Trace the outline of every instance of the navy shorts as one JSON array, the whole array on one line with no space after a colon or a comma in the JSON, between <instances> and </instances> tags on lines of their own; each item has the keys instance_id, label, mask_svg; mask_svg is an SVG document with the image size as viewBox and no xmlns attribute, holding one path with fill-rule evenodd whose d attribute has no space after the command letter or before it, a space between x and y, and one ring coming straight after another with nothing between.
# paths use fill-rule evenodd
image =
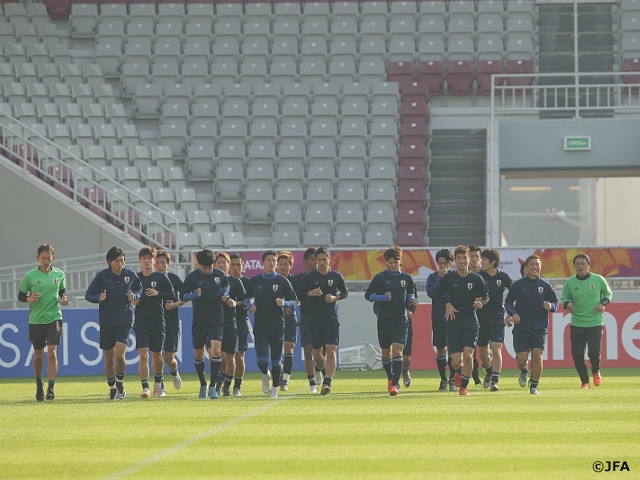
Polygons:
<instances>
[{"instance_id":1,"label":"navy shorts","mask_svg":"<svg viewBox=\"0 0 640 480\"><path fill-rule=\"evenodd\" d=\"M164 351L166 352L173 353L177 352L179 342L180 334L180 324L179 320L171 323L171 321L166 323L166 334L164 344Z\"/></svg>"},{"instance_id":2,"label":"navy shorts","mask_svg":"<svg viewBox=\"0 0 640 480\"><path fill-rule=\"evenodd\" d=\"M404 349L403 350L403 355L406 356L410 356L412 352L413 331L412 324L412 320L410 319L408 320L407 333L407 337Z\"/></svg>"},{"instance_id":3,"label":"navy shorts","mask_svg":"<svg viewBox=\"0 0 640 480\"><path fill-rule=\"evenodd\" d=\"M295 343L297 339L297 319L295 315L286 315L285 319L284 342L290 342Z\"/></svg>"},{"instance_id":4,"label":"navy shorts","mask_svg":"<svg viewBox=\"0 0 640 480\"><path fill-rule=\"evenodd\" d=\"M269 353L273 365L279 365L282 360L284 337L284 324L280 325L264 325L254 326L254 332L255 350L257 359L264 358L269 358Z\"/></svg>"},{"instance_id":5,"label":"navy shorts","mask_svg":"<svg viewBox=\"0 0 640 480\"><path fill-rule=\"evenodd\" d=\"M533 349L536 348L544 350L545 349L547 333L545 329L537 332L527 333L513 333L513 342L515 353L529 352Z\"/></svg>"},{"instance_id":6,"label":"navy shorts","mask_svg":"<svg viewBox=\"0 0 640 480\"><path fill-rule=\"evenodd\" d=\"M478 346L482 347L486 347L492 342L504 343L505 327L505 323L501 323L486 324L480 323L478 339Z\"/></svg>"},{"instance_id":7,"label":"navy shorts","mask_svg":"<svg viewBox=\"0 0 640 480\"><path fill-rule=\"evenodd\" d=\"M235 319L230 321L225 319L221 349L223 353L234 355L238 350L238 332L236 324Z\"/></svg>"},{"instance_id":8,"label":"navy shorts","mask_svg":"<svg viewBox=\"0 0 640 480\"><path fill-rule=\"evenodd\" d=\"M319 349L326 345L339 345L339 328L340 324L337 316L332 317L326 317L322 319L315 319L310 322L311 340L311 345L313 349Z\"/></svg>"},{"instance_id":9,"label":"navy shorts","mask_svg":"<svg viewBox=\"0 0 640 480\"><path fill-rule=\"evenodd\" d=\"M464 347L475 349L477 344L479 327L477 319L467 320L461 321L447 321L446 327L447 337L447 346L450 354L463 352Z\"/></svg>"},{"instance_id":10,"label":"navy shorts","mask_svg":"<svg viewBox=\"0 0 640 480\"><path fill-rule=\"evenodd\" d=\"M379 346L383 349L386 349L390 347L392 343L406 344L407 338L408 323L406 317L404 317L403 321L384 322L378 321L377 325Z\"/></svg>"},{"instance_id":11,"label":"navy shorts","mask_svg":"<svg viewBox=\"0 0 640 480\"><path fill-rule=\"evenodd\" d=\"M133 329L135 333L136 341L136 349L147 348L152 352L161 352L165 339L166 332L164 325L150 325L134 323Z\"/></svg>"},{"instance_id":12,"label":"navy shorts","mask_svg":"<svg viewBox=\"0 0 640 480\"><path fill-rule=\"evenodd\" d=\"M57 320L48 324L29 324L29 339L33 346L34 350L42 350L47 345L59 345L63 330L62 320Z\"/></svg>"},{"instance_id":13,"label":"navy shorts","mask_svg":"<svg viewBox=\"0 0 640 480\"><path fill-rule=\"evenodd\" d=\"M442 320L432 320L432 345L439 349L445 348L447 345L447 332L446 321Z\"/></svg>"},{"instance_id":14,"label":"navy shorts","mask_svg":"<svg viewBox=\"0 0 640 480\"><path fill-rule=\"evenodd\" d=\"M131 324L126 325L110 326L100 326L100 348L104 350L110 350L114 348L117 342L128 344L130 336Z\"/></svg>"},{"instance_id":15,"label":"navy shorts","mask_svg":"<svg viewBox=\"0 0 640 480\"><path fill-rule=\"evenodd\" d=\"M248 317L240 319L236 318L237 330L238 346L237 351L245 352L248 350L249 342L249 332L251 327Z\"/></svg>"},{"instance_id":16,"label":"navy shorts","mask_svg":"<svg viewBox=\"0 0 640 480\"><path fill-rule=\"evenodd\" d=\"M311 332L310 321L307 315L301 313L301 318L299 326L300 326L300 341L302 345L311 345Z\"/></svg>"},{"instance_id":17,"label":"navy shorts","mask_svg":"<svg viewBox=\"0 0 640 480\"><path fill-rule=\"evenodd\" d=\"M207 323L194 323L192 326L192 345L194 349L200 349L204 347L208 347L212 340L222 341L224 328L224 320Z\"/></svg>"}]
</instances>

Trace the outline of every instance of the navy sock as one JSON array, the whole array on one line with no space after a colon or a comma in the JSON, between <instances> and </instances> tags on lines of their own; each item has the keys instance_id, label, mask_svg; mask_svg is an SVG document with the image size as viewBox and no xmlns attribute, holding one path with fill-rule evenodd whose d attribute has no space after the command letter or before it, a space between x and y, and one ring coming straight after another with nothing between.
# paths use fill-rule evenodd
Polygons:
<instances>
[{"instance_id":1,"label":"navy sock","mask_svg":"<svg viewBox=\"0 0 640 480\"><path fill-rule=\"evenodd\" d=\"M463 375L462 378L461 388L467 388L468 384L469 384L470 378Z\"/></svg>"},{"instance_id":2,"label":"navy sock","mask_svg":"<svg viewBox=\"0 0 640 480\"><path fill-rule=\"evenodd\" d=\"M309 385L317 385L314 375L309 375L308 377Z\"/></svg>"},{"instance_id":3,"label":"navy sock","mask_svg":"<svg viewBox=\"0 0 640 480\"><path fill-rule=\"evenodd\" d=\"M442 381L446 382L447 381L446 374L446 365L447 361L446 357L441 358L437 357L436 359L436 363L441 380Z\"/></svg>"},{"instance_id":4,"label":"navy sock","mask_svg":"<svg viewBox=\"0 0 640 480\"><path fill-rule=\"evenodd\" d=\"M450 356L449 356L447 360L448 365L449 369L449 380L452 381L454 376L455 371L452 366L452 360Z\"/></svg>"},{"instance_id":5,"label":"navy sock","mask_svg":"<svg viewBox=\"0 0 640 480\"><path fill-rule=\"evenodd\" d=\"M40 376L36 376L35 379L36 379L37 389L38 391L42 391L43 389L43 384L42 377Z\"/></svg>"},{"instance_id":6,"label":"navy sock","mask_svg":"<svg viewBox=\"0 0 640 480\"><path fill-rule=\"evenodd\" d=\"M55 380L48 380L48 389L49 391L53 391L55 384Z\"/></svg>"},{"instance_id":7,"label":"navy sock","mask_svg":"<svg viewBox=\"0 0 640 480\"><path fill-rule=\"evenodd\" d=\"M392 379L392 385L399 385L399 380L402 373L402 357L397 357L392 359L391 365Z\"/></svg>"},{"instance_id":8,"label":"navy sock","mask_svg":"<svg viewBox=\"0 0 640 480\"><path fill-rule=\"evenodd\" d=\"M204 359L203 359L199 361L194 359L194 364L196 372L200 381L201 386L205 386L207 385L204 372L205 372L205 370Z\"/></svg>"},{"instance_id":9,"label":"navy sock","mask_svg":"<svg viewBox=\"0 0 640 480\"><path fill-rule=\"evenodd\" d=\"M163 383L163 373L155 373L154 378L154 382L157 383Z\"/></svg>"},{"instance_id":10,"label":"navy sock","mask_svg":"<svg viewBox=\"0 0 640 480\"><path fill-rule=\"evenodd\" d=\"M146 380L141 380L141 385L143 389L147 388L148 390L149 386L149 382L148 379L144 379Z\"/></svg>"},{"instance_id":11,"label":"navy sock","mask_svg":"<svg viewBox=\"0 0 640 480\"><path fill-rule=\"evenodd\" d=\"M279 364L277 365L272 365L271 374L272 372L272 386L277 388L280 384L280 378L282 370L282 366Z\"/></svg>"},{"instance_id":12,"label":"navy sock","mask_svg":"<svg viewBox=\"0 0 640 480\"><path fill-rule=\"evenodd\" d=\"M476 356L474 354L473 361L473 365L472 376L476 384L481 382L479 376L479 366L478 361Z\"/></svg>"},{"instance_id":13,"label":"navy sock","mask_svg":"<svg viewBox=\"0 0 640 480\"><path fill-rule=\"evenodd\" d=\"M294 358L293 354L285 354L284 357L283 369L283 373L286 374L290 375L292 371L294 362Z\"/></svg>"},{"instance_id":14,"label":"navy sock","mask_svg":"<svg viewBox=\"0 0 640 480\"><path fill-rule=\"evenodd\" d=\"M383 359L382 364L382 365L387 375L388 379L388 380L392 380L392 361L391 359L385 362Z\"/></svg>"},{"instance_id":15,"label":"navy sock","mask_svg":"<svg viewBox=\"0 0 640 480\"><path fill-rule=\"evenodd\" d=\"M242 384L243 378L241 378L235 377L234 382L234 390L236 389L240 389Z\"/></svg>"},{"instance_id":16,"label":"navy sock","mask_svg":"<svg viewBox=\"0 0 640 480\"><path fill-rule=\"evenodd\" d=\"M497 373L492 373L492 383L498 383L500 378L500 374L499 372Z\"/></svg>"},{"instance_id":17,"label":"navy sock","mask_svg":"<svg viewBox=\"0 0 640 480\"><path fill-rule=\"evenodd\" d=\"M224 388L229 388L233 379L233 377L225 374L224 381Z\"/></svg>"},{"instance_id":18,"label":"navy sock","mask_svg":"<svg viewBox=\"0 0 640 480\"><path fill-rule=\"evenodd\" d=\"M210 361L210 385L215 386L220 372L221 366L221 357L212 357Z\"/></svg>"}]
</instances>

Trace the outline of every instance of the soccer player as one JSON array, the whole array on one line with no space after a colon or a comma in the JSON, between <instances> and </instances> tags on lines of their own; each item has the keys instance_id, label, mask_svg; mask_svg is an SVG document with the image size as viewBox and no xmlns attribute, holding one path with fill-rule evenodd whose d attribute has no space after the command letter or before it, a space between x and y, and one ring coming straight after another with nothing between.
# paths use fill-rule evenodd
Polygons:
<instances>
[{"instance_id":1,"label":"soccer player","mask_svg":"<svg viewBox=\"0 0 640 480\"><path fill-rule=\"evenodd\" d=\"M174 298L165 302L165 315L166 333L164 345L164 363L168 366L173 384L175 389L180 389L182 385L182 380L178 370L178 363L175 355L177 351L180 335L180 320L178 307L185 304L180 298L180 294L183 289L183 280L177 275L168 271L171 260L169 253L160 249L156 255L156 260L155 267L158 272L166 274L172 284L174 291Z\"/></svg>"},{"instance_id":2,"label":"soccer player","mask_svg":"<svg viewBox=\"0 0 640 480\"><path fill-rule=\"evenodd\" d=\"M305 295L301 295L299 289L301 283L305 276L317 269L316 254L316 248L310 247L305 250L303 255L303 259L305 271L294 276L291 282L298 297L300 304L300 339L304 355L304 363L309 385L309 393L317 393L318 385L323 383L324 373L316 367L313 358L313 352L311 342L309 303L310 299Z\"/></svg>"},{"instance_id":3,"label":"soccer player","mask_svg":"<svg viewBox=\"0 0 640 480\"><path fill-rule=\"evenodd\" d=\"M224 272L229 283L229 292L227 296L223 297L224 319L224 329L221 347L222 353L223 378L222 391L224 397L229 397L231 394L230 389L233 379L235 371L235 355L238 349L238 335L236 319L237 302L245 299L245 289L242 282L239 278L228 275L230 260L229 255L225 252L218 252L216 255L215 267Z\"/></svg>"},{"instance_id":4,"label":"soccer player","mask_svg":"<svg viewBox=\"0 0 640 480\"><path fill-rule=\"evenodd\" d=\"M415 295L415 287L412 276L400 270L402 259L402 249L398 246L385 250L384 255L387 269L375 275L371 281L365 293L365 299L374 303L377 316L377 326L379 343L382 350L382 363L388 378L387 390L391 396L397 396L399 392L399 383L403 368L403 351L407 338L408 319L406 314L407 304L415 306L417 302Z\"/></svg>"},{"instance_id":5,"label":"soccer player","mask_svg":"<svg viewBox=\"0 0 640 480\"><path fill-rule=\"evenodd\" d=\"M194 365L200 381L199 399L207 399L207 384L205 376L205 346L208 347L210 359L210 372L209 395L211 399L219 398L215 386L221 367L221 345L224 327L223 298L228 297L229 285L226 275L221 271L213 267L215 259L214 252L209 249L204 249L196 253L196 259L200 267L189 273L185 279L183 287L182 300L186 302L193 301L192 343L194 350Z\"/></svg>"},{"instance_id":6,"label":"soccer player","mask_svg":"<svg viewBox=\"0 0 640 480\"><path fill-rule=\"evenodd\" d=\"M245 371L246 371L245 354L248 349L248 339L251 326L248 316L248 311L245 301L237 301L236 312L236 319L238 342L238 348L234 360L235 364L233 394L235 396L241 396L241 387ZM246 293L248 286L249 278L243 275L244 263L243 257L239 253L235 253L230 256L230 268L229 270L230 276L240 279L243 284Z\"/></svg>"},{"instance_id":7,"label":"soccer player","mask_svg":"<svg viewBox=\"0 0 640 480\"><path fill-rule=\"evenodd\" d=\"M481 250L479 246L475 245L469 245L469 270L475 273L481 274L480 273L482 269L481 258ZM479 363L476 349L473 354L473 364L472 377L474 381L476 391L482 389L482 383L479 376Z\"/></svg>"},{"instance_id":8,"label":"soccer player","mask_svg":"<svg viewBox=\"0 0 640 480\"><path fill-rule=\"evenodd\" d=\"M452 360L452 365L455 371L454 382L459 389L459 394L463 396L469 396L467 388L473 367L473 358L477 343L479 326L476 313L476 309L488 301L488 293L486 284L480 275L469 270L469 250L467 246L461 245L454 250L454 258L457 269L449 272L443 276L440 283L439 294L445 304L445 311L447 338L447 344Z\"/></svg>"},{"instance_id":9,"label":"soccer player","mask_svg":"<svg viewBox=\"0 0 640 480\"><path fill-rule=\"evenodd\" d=\"M254 335L257 364L263 376L262 381L263 392L273 398L277 398L281 373L285 323L284 308L294 309L297 302L297 297L289 281L276 273L276 268L278 253L273 250L267 250L262 254L263 272L251 278L248 285L246 302L250 312L254 314ZM268 368L270 352L271 373Z\"/></svg>"},{"instance_id":10,"label":"soccer player","mask_svg":"<svg viewBox=\"0 0 640 480\"><path fill-rule=\"evenodd\" d=\"M153 397L162 397L166 395L163 389L163 374L164 364L162 356L162 348L165 342L166 330L164 311L164 303L173 299L175 294L171 283L166 275L155 270L156 248L145 245L139 252L138 256L142 269L138 274L143 290L141 297L133 302L135 319L133 327L136 337L136 346L139 356L138 370L142 388L141 398L150 398L149 379L149 350L152 355L152 366L154 374L154 384Z\"/></svg>"},{"instance_id":11,"label":"soccer player","mask_svg":"<svg viewBox=\"0 0 640 480\"><path fill-rule=\"evenodd\" d=\"M454 383L454 370L451 364L451 358L448 354L447 345L445 309L444 301L439 294L439 289L441 280L450 270L454 260L452 252L448 249L442 249L437 252L435 257L439 271L430 274L427 279L426 284L426 291L428 295L432 300L432 309L431 313L432 323L432 343L436 350L436 364L441 378L439 389L440 392L447 392L447 385L450 391L458 391ZM447 379L446 372L447 362L449 366L449 379Z\"/></svg>"},{"instance_id":12,"label":"soccer player","mask_svg":"<svg viewBox=\"0 0 640 480\"><path fill-rule=\"evenodd\" d=\"M555 312L558 308L558 299L551 285L540 277L541 267L541 258L536 255L530 255L525 261L527 275L513 283L505 300L505 307L514 325L512 333L517 365L520 370L519 381L519 386L523 388L527 385L528 363L529 353L531 353L532 367L530 381L530 394L539 395L538 387L543 368L543 354L546 342L547 331L549 320L549 312Z\"/></svg>"},{"instance_id":13,"label":"soccer player","mask_svg":"<svg viewBox=\"0 0 640 480\"><path fill-rule=\"evenodd\" d=\"M403 350L403 365L402 372L403 384L405 388L409 388L411 384L411 380L410 369L412 349L413 337L412 319L417 307L409 300L406 305L407 325L407 340ZM413 294L415 299L418 300L417 293L417 287L414 282L414 289Z\"/></svg>"},{"instance_id":14,"label":"soccer player","mask_svg":"<svg viewBox=\"0 0 640 480\"><path fill-rule=\"evenodd\" d=\"M577 371L582 383L581 388L585 389L590 388L589 379L584 358L587 347L590 361L594 385L599 386L601 382L600 366L603 329L605 308L611 302L612 293L604 277L590 271L590 258L587 254L580 252L573 259L573 263L576 273L565 282L561 298L562 307L571 313L571 323L570 332L572 356Z\"/></svg>"},{"instance_id":15,"label":"soccer player","mask_svg":"<svg viewBox=\"0 0 640 480\"><path fill-rule=\"evenodd\" d=\"M55 256L54 248L50 244L46 243L39 246L37 250L37 256L38 266L27 272L19 286L18 301L29 303L29 339L34 349L33 365L36 382L36 401L44 401L45 397L42 379L42 373L44 366L44 347L47 346L47 371L48 383L46 399L51 400L55 399L54 388L58 370L57 348L63 332L61 306L68 306L68 299L66 293L65 275L63 271L52 266Z\"/></svg>"},{"instance_id":16,"label":"soccer player","mask_svg":"<svg viewBox=\"0 0 640 480\"><path fill-rule=\"evenodd\" d=\"M280 383L280 388L283 392L288 390L288 383L292 372L294 361L294 351L297 335L297 319L295 310L286 307L285 313L284 348L284 358L282 375L282 379ZM288 279L293 287L293 277L290 272L293 267L294 261L293 254L289 251L284 250L278 253L277 264L277 270L280 275Z\"/></svg>"},{"instance_id":17,"label":"soccer player","mask_svg":"<svg viewBox=\"0 0 640 480\"><path fill-rule=\"evenodd\" d=\"M330 259L330 253L328 248L323 246L316 249L317 270L311 272L305 276L300 285L301 296L309 296L309 304L311 339L314 359L317 369L325 371L320 395L326 395L331 392L332 380L337 367L337 349L339 341L339 322L338 311L336 302L348 297L348 291L343 276L338 272L329 269Z\"/></svg>"},{"instance_id":18,"label":"soccer player","mask_svg":"<svg viewBox=\"0 0 640 480\"><path fill-rule=\"evenodd\" d=\"M498 391L498 385L502 364L502 347L504 342L505 328L505 312L503 304L504 292L511 287L512 280L506 273L498 270L501 260L500 253L494 249L485 249L482 253L482 270L480 274L487 285L489 296L489 301L477 311L480 328L479 329L478 344L483 367L485 371L485 377L483 383L485 389L490 387L490 391Z\"/></svg>"},{"instance_id":19,"label":"soccer player","mask_svg":"<svg viewBox=\"0 0 640 480\"><path fill-rule=\"evenodd\" d=\"M126 371L126 351L133 320L133 304L142 294L142 284L134 271L125 267L125 254L121 247L114 246L106 253L107 268L97 273L87 289L85 299L90 302L99 304L100 347L104 352L106 377L110 390L110 400L125 400L126 394L123 383Z\"/></svg>"}]
</instances>

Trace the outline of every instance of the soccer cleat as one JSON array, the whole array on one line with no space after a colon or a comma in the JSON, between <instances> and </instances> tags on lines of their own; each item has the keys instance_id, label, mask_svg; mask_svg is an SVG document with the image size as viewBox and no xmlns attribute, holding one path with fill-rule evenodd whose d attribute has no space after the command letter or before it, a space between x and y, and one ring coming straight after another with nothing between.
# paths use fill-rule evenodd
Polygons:
<instances>
[{"instance_id":1,"label":"soccer cleat","mask_svg":"<svg viewBox=\"0 0 640 480\"><path fill-rule=\"evenodd\" d=\"M535 395L539 395L540 393L536 387L531 387L530 390L530 394Z\"/></svg>"},{"instance_id":2,"label":"soccer cleat","mask_svg":"<svg viewBox=\"0 0 640 480\"><path fill-rule=\"evenodd\" d=\"M590 384L587 382L585 383L583 383L580 388L583 389L588 389L590 388Z\"/></svg>"},{"instance_id":3,"label":"soccer cleat","mask_svg":"<svg viewBox=\"0 0 640 480\"><path fill-rule=\"evenodd\" d=\"M270 385L271 375L269 371L267 371L267 373L262 375L262 389L263 393L268 394L270 393L270 389L271 387Z\"/></svg>"},{"instance_id":4,"label":"soccer cleat","mask_svg":"<svg viewBox=\"0 0 640 480\"><path fill-rule=\"evenodd\" d=\"M143 388L141 395L141 398L150 398L150 389L148 388Z\"/></svg>"},{"instance_id":5,"label":"soccer cleat","mask_svg":"<svg viewBox=\"0 0 640 480\"><path fill-rule=\"evenodd\" d=\"M520 371L519 378L518 377L519 384L521 388L525 388L527 384L527 378L528 370L524 370L526 371Z\"/></svg>"},{"instance_id":6,"label":"soccer cleat","mask_svg":"<svg viewBox=\"0 0 640 480\"><path fill-rule=\"evenodd\" d=\"M309 393L314 394L318 392L318 389L316 384L312 384L310 385L309 386Z\"/></svg>"},{"instance_id":7,"label":"soccer cleat","mask_svg":"<svg viewBox=\"0 0 640 480\"><path fill-rule=\"evenodd\" d=\"M276 386L270 388L269 395L272 399L278 398L278 387L274 387Z\"/></svg>"},{"instance_id":8,"label":"soccer cleat","mask_svg":"<svg viewBox=\"0 0 640 480\"><path fill-rule=\"evenodd\" d=\"M486 372L485 377L482 383L483 388L487 389L488 388L490 387L491 383L492 375Z\"/></svg>"},{"instance_id":9,"label":"soccer cleat","mask_svg":"<svg viewBox=\"0 0 640 480\"><path fill-rule=\"evenodd\" d=\"M446 392L448 389L448 381L444 380L443 379L440 383L440 385L438 391L441 392Z\"/></svg>"},{"instance_id":10,"label":"soccer cleat","mask_svg":"<svg viewBox=\"0 0 640 480\"><path fill-rule=\"evenodd\" d=\"M288 391L288 382L284 380L283 379L280 386L280 390L283 391Z\"/></svg>"},{"instance_id":11,"label":"soccer cleat","mask_svg":"<svg viewBox=\"0 0 640 480\"><path fill-rule=\"evenodd\" d=\"M181 377L179 373L176 373L176 375L171 375L172 381L175 389L180 389L182 385L182 381Z\"/></svg>"},{"instance_id":12,"label":"soccer cleat","mask_svg":"<svg viewBox=\"0 0 640 480\"><path fill-rule=\"evenodd\" d=\"M323 371L315 370L314 377L315 375L316 384L318 385L322 385L324 378L324 374L321 372Z\"/></svg>"},{"instance_id":13,"label":"soccer cleat","mask_svg":"<svg viewBox=\"0 0 640 480\"><path fill-rule=\"evenodd\" d=\"M399 394L399 390L398 386L392 385L389 390L390 397L391 396L396 396Z\"/></svg>"},{"instance_id":14,"label":"soccer cleat","mask_svg":"<svg viewBox=\"0 0 640 480\"><path fill-rule=\"evenodd\" d=\"M597 372L593 374L593 382L596 387L601 385L601 376L600 372Z\"/></svg>"},{"instance_id":15,"label":"soccer cleat","mask_svg":"<svg viewBox=\"0 0 640 480\"><path fill-rule=\"evenodd\" d=\"M223 385L222 392L224 397L230 397L231 395L230 388L228 387L224 387Z\"/></svg>"},{"instance_id":16,"label":"soccer cleat","mask_svg":"<svg viewBox=\"0 0 640 480\"><path fill-rule=\"evenodd\" d=\"M454 375L454 385L459 388L461 387L462 380L462 376L460 373L456 372Z\"/></svg>"},{"instance_id":17,"label":"soccer cleat","mask_svg":"<svg viewBox=\"0 0 640 480\"><path fill-rule=\"evenodd\" d=\"M122 386L121 389L118 389L118 400L124 400L126 397L126 392Z\"/></svg>"},{"instance_id":18,"label":"soccer cleat","mask_svg":"<svg viewBox=\"0 0 640 480\"><path fill-rule=\"evenodd\" d=\"M388 386L387 388L389 393L391 392L392 382L392 380L390 379L388 379Z\"/></svg>"},{"instance_id":19,"label":"soccer cleat","mask_svg":"<svg viewBox=\"0 0 640 480\"><path fill-rule=\"evenodd\" d=\"M48 388L47 391L46 396L46 400L54 400L55 396L53 388Z\"/></svg>"},{"instance_id":20,"label":"soccer cleat","mask_svg":"<svg viewBox=\"0 0 640 480\"><path fill-rule=\"evenodd\" d=\"M449 380L449 390L450 392L454 392L458 390L458 388L456 386L454 381L453 380Z\"/></svg>"},{"instance_id":21,"label":"soccer cleat","mask_svg":"<svg viewBox=\"0 0 640 480\"><path fill-rule=\"evenodd\" d=\"M109 400L112 401L116 401L117 399L117 392L116 388L111 388L110 391Z\"/></svg>"},{"instance_id":22,"label":"soccer cleat","mask_svg":"<svg viewBox=\"0 0 640 480\"><path fill-rule=\"evenodd\" d=\"M201 399L206 399L207 397L207 389L206 385L201 385L198 398Z\"/></svg>"},{"instance_id":23,"label":"soccer cleat","mask_svg":"<svg viewBox=\"0 0 640 480\"><path fill-rule=\"evenodd\" d=\"M41 402L44 401L45 397L45 395L43 389L37 389L36 396L35 396L37 401Z\"/></svg>"},{"instance_id":24,"label":"soccer cleat","mask_svg":"<svg viewBox=\"0 0 640 480\"><path fill-rule=\"evenodd\" d=\"M325 396L325 395L329 394L331 390L331 386L327 384L323 384L321 391L321 395Z\"/></svg>"},{"instance_id":25,"label":"soccer cleat","mask_svg":"<svg viewBox=\"0 0 640 480\"><path fill-rule=\"evenodd\" d=\"M209 397L214 400L219 398L219 396L218 392L215 387L215 385L213 385L209 387Z\"/></svg>"},{"instance_id":26,"label":"soccer cleat","mask_svg":"<svg viewBox=\"0 0 640 480\"><path fill-rule=\"evenodd\" d=\"M462 396L470 396L469 392L468 392L467 388L463 387L460 387L459 391L459 395Z\"/></svg>"},{"instance_id":27,"label":"soccer cleat","mask_svg":"<svg viewBox=\"0 0 640 480\"><path fill-rule=\"evenodd\" d=\"M483 386L483 384L481 383L476 383L474 387L475 389L476 390L480 390L478 391L482 390Z\"/></svg>"},{"instance_id":28,"label":"soccer cleat","mask_svg":"<svg viewBox=\"0 0 640 480\"><path fill-rule=\"evenodd\" d=\"M233 396L238 396L236 397L242 396L241 392L239 388L234 388L233 391Z\"/></svg>"},{"instance_id":29,"label":"soccer cleat","mask_svg":"<svg viewBox=\"0 0 640 480\"><path fill-rule=\"evenodd\" d=\"M500 390L497 383L491 383L490 387L490 391L493 392Z\"/></svg>"},{"instance_id":30,"label":"soccer cleat","mask_svg":"<svg viewBox=\"0 0 640 480\"><path fill-rule=\"evenodd\" d=\"M410 373L411 372L407 371L403 373L403 383L405 388L409 388L411 384L411 378Z\"/></svg>"},{"instance_id":31,"label":"soccer cleat","mask_svg":"<svg viewBox=\"0 0 640 480\"><path fill-rule=\"evenodd\" d=\"M163 386L159 383L155 383L154 386L153 396L158 398L166 396L166 393L162 387Z\"/></svg>"}]
</instances>

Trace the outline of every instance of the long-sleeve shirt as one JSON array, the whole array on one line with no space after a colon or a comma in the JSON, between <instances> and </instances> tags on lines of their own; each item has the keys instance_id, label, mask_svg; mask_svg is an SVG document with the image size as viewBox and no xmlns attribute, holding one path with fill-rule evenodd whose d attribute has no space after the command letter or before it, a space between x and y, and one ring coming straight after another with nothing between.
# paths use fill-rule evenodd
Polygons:
<instances>
[{"instance_id":1,"label":"long-sleeve shirt","mask_svg":"<svg viewBox=\"0 0 640 480\"><path fill-rule=\"evenodd\" d=\"M438 275L438 272L433 272L428 277L426 283L426 290L427 294L432 300L432 304L431 317L433 321L445 322L445 303L439 293L440 284L442 277Z\"/></svg>"},{"instance_id":2,"label":"long-sleeve shirt","mask_svg":"<svg viewBox=\"0 0 640 480\"><path fill-rule=\"evenodd\" d=\"M192 300L193 305L193 323L224 322L222 298L223 293L228 292L229 285L227 277L223 271L213 268L211 274L205 274L201 269L197 269L189 273L185 279L181 300L186 301ZM198 289L201 289L201 296L195 296L192 294Z\"/></svg>"},{"instance_id":3,"label":"long-sleeve shirt","mask_svg":"<svg viewBox=\"0 0 640 480\"><path fill-rule=\"evenodd\" d=\"M520 323L515 325L513 329L513 334L531 333L542 331L546 331L549 321L549 315L547 310L543 308L543 302L550 302L552 313L558 310L558 299L551 285L546 281L539 277L533 280L528 277L524 277L514 282L510 289L505 301L505 308L510 315L518 314L520 318Z\"/></svg>"},{"instance_id":4,"label":"long-sleeve shirt","mask_svg":"<svg viewBox=\"0 0 640 480\"><path fill-rule=\"evenodd\" d=\"M375 275L371 281L364 295L366 300L375 302L375 309L379 322L391 322L401 320L406 321L406 312L408 305L408 300L411 296L415 297L415 285L412 276L402 271L393 272L389 270L385 270ZM391 299L377 299L378 294L386 297L386 292L391 292Z\"/></svg>"},{"instance_id":5,"label":"long-sleeve shirt","mask_svg":"<svg viewBox=\"0 0 640 480\"><path fill-rule=\"evenodd\" d=\"M575 275L567 279L564 286L561 298L562 305L566 305L569 302L573 303L573 311L571 314L571 324L578 327L591 327L603 325L604 321L604 314L595 310L596 306L604 300L611 301L612 297L612 293L604 277L590 272L586 278L579 278Z\"/></svg>"},{"instance_id":6,"label":"long-sleeve shirt","mask_svg":"<svg viewBox=\"0 0 640 480\"><path fill-rule=\"evenodd\" d=\"M237 302L245 299L246 295L245 288L243 283L241 279L231 276L227 277L229 284L229 292L228 296ZM225 322L232 322L236 320L237 313L242 307L237 306L235 307L229 307L225 302L224 307L224 314Z\"/></svg>"},{"instance_id":7,"label":"long-sleeve shirt","mask_svg":"<svg viewBox=\"0 0 640 480\"><path fill-rule=\"evenodd\" d=\"M328 294L342 298L346 298L348 294L348 290L343 276L338 272L330 270L324 275L315 270L304 276L299 286L300 296L308 298L308 312L312 321L317 319L321 320L338 316L338 309L337 302L330 303L326 302L325 298ZM322 296L309 296L308 292L317 288L321 288L322 292Z\"/></svg>"},{"instance_id":8,"label":"long-sleeve shirt","mask_svg":"<svg viewBox=\"0 0 640 480\"><path fill-rule=\"evenodd\" d=\"M487 285L479 274L469 271L466 276L462 276L456 271L450 271L443 276L440 282L439 294L443 303L450 302L457 311L455 317L455 322L473 321L477 321L475 302L477 298L485 299L488 295Z\"/></svg>"},{"instance_id":9,"label":"long-sleeve shirt","mask_svg":"<svg viewBox=\"0 0 640 480\"><path fill-rule=\"evenodd\" d=\"M284 277L276 273L268 274L264 272L251 278L249 282L246 294L250 304L255 305L256 309L254 316L254 328L275 326L284 328L284 307L278 306L276 302L277 297L286 302L292 302L288 305L294 308L297 303L297 297L290 282Z\"/></svg>"},{"instance_id":10,"label":"long-sleeve shirt","mask_svg":"<svg viewBox=\"0 0 640 480\"><path fill-rule=\"evenodd\" d=\"M136 299L140 298L142 291L142 285L136 273L132 269L124 268L120 275L115 275L109 267L97 273L87 289L85 295L85 299L92 303L99 303L99 324L102 326L119 326L132 325L133 321L133 306L129 300L128 293L131 291ZM106 290L106 298L101 302L99 300L101 293Z\"/></svg>"},{"instance_id":11,"label":"long-sleeve shirt","mask_svg":"<svg viewBox=\"0 0 640 480\"><path fill-rule=\"evenodd\" d=\"M177 302L180 298L183 288L183 282L181 278L177 275L171 272L167 272L167 276L172 284L174 291L174 297L172 300ZM171 310L165 310L165 322L168 324L179 324L179 315L178 308L175 308Z\"/></svg>"},{"instance_id":12,"label":"long-sleeve shirt","mask_svg":"<svg viewBox=\"0 0 640 480\"><path fill-rule=\"evenodd\" d=\"M150 275L146 276L141 272L137 273L142 286L142 293L138 303L134 311L135 323L139 325L149 325L153 326L160 325L165 325L165 315L164 304L169 300L173 300L175 295L173 287L167 275L154 270ZM150 288L159 292L157 296L146 296L145 291Z\"/></svg>"},{"instance_id":13,"label":"long-sleeve shirt","mask_svg":"<svg viewBox=\"0 0 640 480\"><path fill-rule=\"evenodd\" d=\"M502 271L498 271L492 276L481 270L480 274L487 284L489 299L487 303L480 309L476 313L481 324L504 324L505 311L504 308L504 292L510 288L513 283L509 275Z\"/></svg>"}]
</instances>

